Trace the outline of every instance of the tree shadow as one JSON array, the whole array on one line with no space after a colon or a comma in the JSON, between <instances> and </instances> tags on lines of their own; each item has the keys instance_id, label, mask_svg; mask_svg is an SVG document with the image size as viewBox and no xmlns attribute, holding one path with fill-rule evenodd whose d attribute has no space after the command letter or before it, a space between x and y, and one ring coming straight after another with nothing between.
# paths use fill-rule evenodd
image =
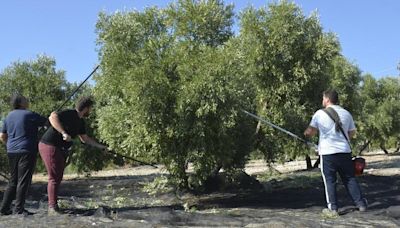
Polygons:
<instances>
[{"instance_id":1,"label":"tree shadow","mask_svg":"<svg viewBox=\"0 0 400 228\"><path fill-rule=\"evenodd\" d=\"M323 182L311 176L309 179L310 184L305 187L301 186L263 190L240 190L221 192L213 192L208 194L192 195L186 196L186 201L184 200L180 203L173 203L166 205L153 205L135 206L113 207L102 206L97 209L84 209L70 208L64 209L64 213L82 216L89 216L125 219L143 220L164 223L167 221L173 224L180 224L180 222L192 222L194 218L208 220L213 216L217 219L222 219L225 214L216 214L210 215L185 213L188 210L225 209L238 208L259 209L276 209L280 211L288 211L296 209L319 212L322 208L326 207ZM363 214L359 214L358 210L353 204L340 180L337 187L338 202L340 207L339 211L340 215L354 216L367 218L372 215L387 215L387 209L390 207L400 205L400 197L397 186L399 186L400 180L400 176L385 176L363 175L358 180L363 192L369 203L369 211ZM281 185L289 184L290 180L283 179ZM193 204L191 205L183 205L185 201ZM260 214L255 216L265 216L261 210ZM263 185L271 183L266 182L262 182Z\"/></svg>"},{"instance_id":2,"label":"tree shadow","mask_svg":"<svg viewBox=\"0 0 400 228\"><path fill-rule=\"evenodd\" d=\"M62 198L76 197L81 198L91 198L99 194L103 194L108 189L113 190L111 189L125 188L129 190L129 188L137 190L138 186L142 186L141 182L149 182L162 175L163 174L149 174L147 175L122 175L118 176L98 177L81 177L68 180L63 180L60 186L59 192L59 196ZM32 200L43 201L47 200L47 182L34 182L31 186L28 197Z\"/></svg>"},{"instance_id":3,"label":"tree shadow","mask_svg":"<svg viewBox=\"0 0 400 228\"><path fill-rule=\"evenodd\" d=\"M397 155L396 158L389 159L391 160L389 161L378 161L368 162L366 166L367 169L375 169L392 168L398 168L400 164L400 159Z\"/></svg>"},{"instance_id":4,"label":"tree shadow","mask_svg":"<svg viewBox=\"0 0 400 228\"><path fill-rule=\"evenodd\" d=\"M247 192L241 192L216 198L210 197L206 199L200 200L198 208L214 208L212 207L227 208L246 207L253 208L286 209L304 209L314 207L326 207L326 204L322 179L316 183L314 178L310 178L310 182L314 181L312 187L302 187L302 186L278 189L270 189L269 191ZM400 176L384 176L364 175L358 178L359 183L363 192L369 203L369 210L375 210L383 209L400 204L400 195L397 187L400 183ZM350 197L343 186L339 177L337 187L338 205L344 208L344 212L357 210ZM284 186L285 182L283 179L282 183ZM268 184L267 181L262 184Z\"/></svg>"},{"instance_id":5,"label":"tree shadow","mask_svg":"<svg viewBox=\"0 0 400 228\"><path fill-rule=\"evenodd\" d=\"M141 206L108 207L104 204L98 208L80 208L74 207L64 208L63 213L84 216L111 217L116 214L121 217L132 218L151 218L151 216L169 216L172 220L175 213L180 213L192 208L199 210L219 208L277 209L282 210L302 209L316 211L326 207L323 182L319 176L313 175L314 171L308 172L301 171L288 174L286 178L279 180L274 179L260 182L260 186L265 186L258 189L232 189L196 195L188 193L185 198L178 201L163 202L155 203L151 201ZM150 181L162 174L148 174L150 175L129 176L129 175L110 177L81 178L63 181L60 193L63 198L76 197L82 199L97 199L101 201L101 196L107 196L108 192L103 190L109 185L118 188L125 188L130 194L131 199L139 199L146 196L151 200L157 199L139 191L140 182L146 180ZM400 180L400 175L386 176L379 176L367 174L357 178L363 192L369 203L369 213L376 214L383 214L388 207L400 205L400 196L399 192ZM342 215L353 212L357 210L342 184L339 177L337 188L338 201ZM38 201L46 200L47 182L37 182L32 185L34 191L30 191L31 198ZM176 195L170 194L166 197L172 198ZM184 206L185 202L190 204Z\"/></svg>"}]
</instances>

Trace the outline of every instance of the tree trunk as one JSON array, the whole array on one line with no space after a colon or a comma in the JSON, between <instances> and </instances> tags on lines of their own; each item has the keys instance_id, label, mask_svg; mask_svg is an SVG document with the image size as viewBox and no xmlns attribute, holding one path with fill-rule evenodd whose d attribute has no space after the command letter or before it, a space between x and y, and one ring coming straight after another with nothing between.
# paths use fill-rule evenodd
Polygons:
<instances>
[{"instance_id":1,"label":"tree trunk","mask_svg":"<svg viewBox=\"0 0 400 228\"><path fill-rule=\"evenodd\" d=\"M368 146L369 146L370 142L368 139L361 148L358 154L360 157L362 153Z\"/></svg>"},{"instance_id":2,"label":"tree trunk","mask_svg":"<svg viewBox=\"0 0 400 228\"><path fill-rule=\"evenodd\" d=\"M261 128L262 122L260 121L258 121L255 134L258 134ZM264 101L265 102L261 101L262 105L263 105L262 110L263 113L267 108L267 103L268 102Z\"/></svg>"},{"instance_id":3,"label":"tree trunk","mask_svg":"<svg viewBox=\"0 0 400 228\"><path fill-rule=\"evenodd\" d=\"M217 165L212 173L212 177L216 177L219 173L220 169L221 171L222 165L218 165L218 167Z\"/></svg>"},{"instance_id":4,"label":"tree trunk","mask_svg":"<svg viewBox=\"0 0 400 228\"><path fill-rule=\"evenodd\" d=\"M313 166L314 170L316 167L317 169L320 163L320 157L318 157L318 158L314 164Z\"/></svg>"},{"instance_id":5,"label":"tree trunk","mask_svg":"<svg viewBox=\"0 0 400 228\"><path fill-rule=\"evenodd\" d=\"M386 155L390 154L389 153L386 148L382 145L380 145L380 148L383 150Z\"/></svg>"},{"instance_id":6,"label":"tree trunk","mask_svg":"<svg viewBox=\"0 0 400 228\"><path fill-rule=\"evenodd\" d=\"M313 168L312 164L311 159L307 154L306 156L306 160L307 170L311 170Z\"/></svg>"}]
</instances>

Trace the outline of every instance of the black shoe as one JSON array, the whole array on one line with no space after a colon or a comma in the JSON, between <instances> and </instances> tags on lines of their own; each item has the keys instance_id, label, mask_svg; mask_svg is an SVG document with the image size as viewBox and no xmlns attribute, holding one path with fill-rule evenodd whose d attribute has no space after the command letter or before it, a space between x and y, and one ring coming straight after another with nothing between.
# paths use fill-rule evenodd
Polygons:
<instances>
[{"instance_id":1,"label":"black shoe","mask_svg":"<svg viewBox=\"0 0 400 228\"><path fill-rule=\"evenodd\" d=\"M14 214L26 216L33 215L34 213L27 211L29 210L24 209L23 210L17 211L14 212Z\"/></svg>"},{"instance_id":2,"label":"black shoe","mask_svg":"<svg viewBox=\"0 0 400 228\"><path fill-rule=\"evenodd\" d=\"M12 213L12 211L10 210L1 210L0 213L1 216L11 215Z\"/></svg>"}]
</instances>

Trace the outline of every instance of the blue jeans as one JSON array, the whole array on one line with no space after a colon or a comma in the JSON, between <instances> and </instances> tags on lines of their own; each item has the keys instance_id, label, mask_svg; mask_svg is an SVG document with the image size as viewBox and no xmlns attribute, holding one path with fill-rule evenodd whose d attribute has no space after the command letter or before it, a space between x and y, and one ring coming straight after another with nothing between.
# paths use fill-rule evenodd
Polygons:
<instances>
[{"instance_id":1,"label":"blue jeans","mask_svg":"<svg viewBox=\"0 0 400 228\"><path fill-rule=\"evenodd\" d=\"M357 207L365 206L366 203L354 174L354 167L351 156L351 153L336 153L338 154L325 155L321 155L321 171L325 187L325 194L328 208L332 210L336 210L338 209L336 189L337 173L338 173L348 193Z\"/></svg>"}]
</instances>

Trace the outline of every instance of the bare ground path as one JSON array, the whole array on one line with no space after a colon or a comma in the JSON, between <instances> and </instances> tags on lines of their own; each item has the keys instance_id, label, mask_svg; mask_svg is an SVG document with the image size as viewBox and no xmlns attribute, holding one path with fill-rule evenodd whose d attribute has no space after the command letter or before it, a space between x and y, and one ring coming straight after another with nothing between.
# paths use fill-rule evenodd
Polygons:
<instances>
[{"instance_id":1,"label":"bare ground path","mask_svg":"<svg viewBox=\"0 0 400 228\"><path fill-rule=\"evenodd\" d=\"M336 219L325 219L319 214L325 205L323 184L318 170L314 171L304 171L305 163L296 161L273 167L282 174L267 176L268 168L263 161L251 161L246 168L246 173L256 177L262 184L261 189L249 191L242 190L196 195L185 193L176 194L168 193L153 195L140 191L144 184L166 173L161 169L155 169L148 167L143 167L97 172L90 177L81 177L73 175L67 175L61 187L61 205L64 214L56 217L48 217L46 213L46 177L42 175L35 175L32 190L27 202L27 209L36 214L25 217L14 215L0 217L0 227L174 227L178 226L191 227L195 226L208 227L212 226L227 227L368 227L400 227L400 190L400 155L386 155L374 153L365 155L367 162L367 168L364 175L358 178L370 205L370 210L365 213L358 212L347 195L344 188L339 184L338 189L338 196L341 207L340 212L341 216ZM0 196L2 196L5 186L5 182L0 182Z\"/></svg>"}]
</instances>

